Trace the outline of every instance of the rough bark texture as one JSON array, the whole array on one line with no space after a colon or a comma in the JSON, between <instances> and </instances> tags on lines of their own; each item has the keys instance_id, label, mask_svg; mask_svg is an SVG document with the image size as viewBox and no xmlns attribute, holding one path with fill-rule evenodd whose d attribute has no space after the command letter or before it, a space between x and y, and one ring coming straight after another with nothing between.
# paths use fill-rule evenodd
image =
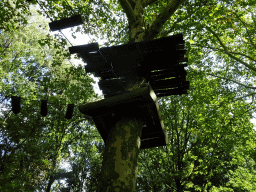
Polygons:
<instances>
[{"instance_id":1,"label":"rough bark texture","mask_svg":"<svg viewBox=\"0 0 256 192\"><path fill-rule=\"evenodd\" d=\"M105 147L103 155L103 161L101 175L101 180L98 187L98 192L127 192L131 192L136 191L136 180L138 167L137 166L137 160L139 152L140 146L140 138L142 130L143 124L140 120L135 117L125 117L118 122L117 122L116 126L112 128L110 134L109 132L108 140Z\"/></svg>"}]
</instances>

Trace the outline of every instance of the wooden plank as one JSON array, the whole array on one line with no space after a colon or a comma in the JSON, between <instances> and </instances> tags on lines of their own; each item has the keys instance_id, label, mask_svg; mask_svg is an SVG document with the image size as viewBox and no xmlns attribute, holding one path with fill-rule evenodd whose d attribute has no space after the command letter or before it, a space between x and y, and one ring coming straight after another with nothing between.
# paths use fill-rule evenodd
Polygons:
<instances>
[{"instance_id":1,"label":"wooden plank","mask_svg":"<svg viewBox=\"0 0 256 192\"><path fill-rule=\"evenodd\" d=\"M185 58L181 58L180 57L179 62L188 62L188 57L183 57Z\"/></svg>"},{"instance_id":2,"label":"wooden plank","mask_svg":"<svg viewBox=\"0 0 256 192\"><path fill-rule=\"evenodd\" d=\"M70 16L72 17L62 19L49 23L50 30L53 31L59 30L67 28L72 27L83 24L83 21L81 15L76 15L74 16Z\"/></svg>"},{"instance_id":3,"label":"wooden plank","mask_svg":"<svg viewBox=\"0 0 256 192\"><path fill-rule=\"evenodd\" d=\"M105 100L107 98L108 98L119 95L123 94L129 92L127 91L122 91L113 93L109 93L109 90L108 92L104 92L102 89L102 91L104 95Z\"/></svg>"},{"instance_id":4,"label":"wooden plank","mask_svg":"<svg viewBox=\"0 0 256 192\"><path fill-rule=\"evenodd\" d=\"M160 90L156 90L155 92L158 98L159 97L168 96L172 95L176 95L187 94L187 90L189 89L189 84L186 88L186 85L185 87L181 87L172 89Z\"/></svg>"},{"instance_id":5,"label":"wooden plank","mask_svg":"<svg viewBox=\"0 0 256 192\"><path fill-rule=\"evenodd\" d=\"M95 70L95 68L91 66L95 63L90 62L90 61L89 57L88 60L86 55L84 55L84 61L86 58L89 62L85 67L86 72L89 73L93 73L97 74L95 73L99 74L97 73L101 71L98 70ZM110 66L106 65L105 66L101 66L100 70L101 69L103 71L110 71L111 69L111 63L110 65L109 63Z\"/></svg>"},{"instance_id":6,"label":"wooden plank","mask_svg":"<svg viewBox=\"0 0 256 192\"><path fill-rule=\"evenodd\" d=\"M150 73L151 76L156 76L161 74L165 72L166 71L172 71L177 72L175 71L180 71L184 70L184 67L187 67L187 64L179 64L177 65L171 66L171 67L159 70L152 70Z\"/></svg>"},{"instance_id":7,"label":"wooden plank","mask_svg":"<svg viewBox=\"0 0 256 192\"><path fill-rule=\"evenodd\" d=\"M99 46L98 43L90 43L92 44L88 44L76 46L69 47L69 50L70 54L79 53L85 53L94 52L99 50Z\"/></svg>"},{"instance_id":8,"label":"wooden plank","mask_svg":"<svg viewBox=\"0 0 256 192\"><path fill-rule=\"evenodd\" d=\"M119 72L123 70L129 70L133 66L145 65L144 68L148 67L148 63L158 63L154 66L159 66L160 64L164 64L160 67L154 68L155 70L170 66L170 65L177 64L181 61L186 61L184 59L184 55L186 51L184 49L184 42L182 33L177 35L149 41L145 41L114 46L101 48L98 53L90 53L89 55L91 59L89 64L86 68L86 72L97 72L103 69L110 70L112 67ZM172 63L166 64L166 59L169 60L171 56ZM178 49L183 48L182 50L175 50Z\"/></svg>"},{"instance_id":9,"label":"wooden plank","mask_svg":"<svg viewBox=\"0 0 256 192\"><path fill-rule=\"evenodd\" d=\"M95 59L94 55L98 53L95 53L89 54L91 58L91 64L87 66L87 67L86 71L91 72L97 72L102 71L102 69L106 70L110 70L112 68L118 72L120 72L130 70L134 67L140 66L143 68L151 70L157 70L169 68L172 66L179 64L180 61L184 60L184 55L186 52L186 50L175 50L171 52L168 50L164 50L162 51L157 51L150 53L142 55L138 53L136 54L127 55L111 56L104 56L104 58L109 62L106 62L103 58L99 59Z\"/></svg>"},{"instance_id":10,"label":"wooden plank","mask_svg":"<svg viewBox=\"0 0 256 192\"><path fill-rule=\"evenodd\" d=\"M86 67L92 65L91 58L90 54L83 52L85 53L78 53L78 55L82 58L85 63L87 63L87 64L85 68L85 69L87 72ZM94 72L92 71L87 71L90 72Z\"/></svg>"},{"instance_id":11,"label":"wooden plank","mask_svg":"<svg viewBox=\"0 0 256 192\"><path fill-rule=\"evenodd\" d=\"M185 83L186 79L185 75L184 77L178 77L170 79L167 79L155 81L150 82L151 87L155 90L160 89L167 88L178 87Z\"/></svg>"},{"instance_id":12,"label":"wooden plank","mask_svg":"<svg viewBox=\"0 0 256 192\"><path fill-rule=\"evenodd\" d=\"M127 85L127 80L123 78L121 79L114 79L104 80L100 80L98 83L99 87L101 90L108 89L110 92L111 93L119 91L125 91L125 89L124 87L128 86Z\"/></svg>"},{"instance_id":13,"label":"wooden plank","mask_svg":"<svg viewBox=\"0 0 256 192\"><path fill-rule=\"evenodd\" d=\"M164 50L168 49L170 50L177 49L176 45L177 46L180 45L184 45L185 43L183 39L183 35L182 34L178 34L176 35L170 36L158 39L156 39L148 41L142 41L137 43L140 50L144 51L159 50Z\"/></svg>"},{"instance_id":14,"label":"wooden plank","mask_svg":"<svg viewBox=\"0 0 256 192\"><path fill-rule=\"evenodd\" d=\"M106 94L117 95L121 92L125 92L125 90L121 85L118 87L107 87L101 88L103 94L105 95Z\"/></svg>"},{"instance_id":15,"label":"wooden plank","mask_svg":"<svg viewBox=\"0 0 256 192\"><path fill-rule=\"evenodd\" d=\"M184 56L184 55L186 52L186 50L177 50L170 52L168 50L166 51L156 52L146 55L146 56L142 64L143 68L144 66L148 68L152 71L153 70L158 70L171 68L176 65L178 65L180 61Z\"/></svg>"},{"instance_id":16,"label":"wooden plank","mask_svg":"<svg viewBox=\"0 0 256 192\"><path fill-rule=\"evenodd\" d=\"M47 114L47 100L41 100L41 116L45 117Z\"/></svg>"},{"instance_id":17,"label":"wooden plank","mask_svg":"<svg viewBox=\"0 0 256 192\"><path fill-rule=\"evenodd\" d=\"M126 44L109 47L105 47L100 49L101 53L105 55L112 54L112 56L118 56L121 54L128 53L128 54L142 51L143 52L150 52L160 50L158 51L165 50L173 50L179 48L185 49L184 48L185 41L183 39L183 34L181 33L176 35L175 35L153 40L147 41L148 40L143 41L130 43Z\"/></svg>"},{"instance_id":18,"label":"wooden plank","mask_svg":"<svg viewBox=\"0 0 256 192\"><path fill-rule=\"evenodd\" d=\"M139 55L137 52L135 55L135 53L128 55L121 55L117 56L107 55L108 56L104 55L104 59L101 55L100 58L95 58L95 54L98 54L97 53L91 54L90 53L91 59L91 61L92 65L87 65L88 71L98 72L102 70L102 69L106 70L110 70L113 68L115 71L120 72L131 70L132 68L137 66L141 63L142 57L142 55Z\"/></svg>"},{"instance_id":19,"label":"wooden plank","mask_svg":"<svg viewBox=\"0 0 256 192\"><path fill-rule=\"evenodd\" d=\"M185 69L177 71L172 70L174 69L170 69L168 70L162 70L160 74L159 72L158 75L152 75L147 78L148 81L155 81L168 78L173 77L187 76L185 75L187 74L185 70Z\"/></svg>"},{"instance_id":20,"label":"wooden plank","mask_svg":"<svg viewBox=\"0 0 256 192\"><path fill-rule=\"evenodd\" d=\"M125 88L127 84L126 79L113 79L109 80L103 80L99 81L99 86L105 96L106 94L110 95L116 95L121 93L119 92L125 92ZM186 81L186 77L184 76L180 76L172 79L161 80L157 81L151 81L150 84L152 86L153 90L157 92L157 90L162 89L172 88L186 86L188 83L188 81Z\"/></svg>"},{"instance_id":21,"label":"wooden plank","mask_svg":"<svg viewBox=\"0 0 256 192\"><path fill-rule=\"evenodd\" d=\"M109 70L104 70L95 72L95 76L97 77L101 77L101 80L103 80L115 78L119 77L123 78L131 76L131 75L141 77L146 77L149 73L151 71L146 70L141 67L135 67L135 66L131 68L131 70L122 71L118 71L113 69Z\"/></svg>"},{"instance_id":22,"label":"wooden plank","mask_svg":"<svg viewBox=\"0 0 256 192\"><path fill-rule=\"evenodd\" d=\"M159 98L164 96L177 95L187 94L187 90L182 90L174 89L167 92L167 90L165 93L161 93L157 94L158 99Z\"/></svg>"},{"instance_id":23,"label":"wooden plank","mask_svg":"<svg viewBox=\"0 0 256 192\"><path fill-rule=\"evenodd\" d=\"M166 144L163 138L161 137L153 137L151 138L147 138L143 140L141 140L141 145L140 149L146 149L156 147L162 146L166 146Z\"/></svg>"},{"instance_id":24,"label":"wooden plank","mask_svg":"<svg viewBox=\"0 0 256 192\"><path fill-rule=\"evenodd\" d=\"M157 98L152 88L151 88L149 84L148 86L134 90L135 91L130 92L120 95L109 98L92 103L88 103L84 105L80 105L79 108L80 112L86 114L90 116L96 116L108 112L110 108L114 108L119 105L120 106L121 106L127 103L128 104L133 103L137 104L150 102L153 98L154 102Z\"/></svg>"},{"instance_id":25,"label":"wooden plank","mask_svg":"<svg viewBox=\"0 0 256 192\"><path fill-rule=\"evenodd\" d=\"M113 78L122 77L129 76L131 72L132 71L125 71L121 72L114 70L107 70L105 71L99 71L95 72L95 77L101 77L101 80L111 79Z\"/></svg>"}]
</instances>

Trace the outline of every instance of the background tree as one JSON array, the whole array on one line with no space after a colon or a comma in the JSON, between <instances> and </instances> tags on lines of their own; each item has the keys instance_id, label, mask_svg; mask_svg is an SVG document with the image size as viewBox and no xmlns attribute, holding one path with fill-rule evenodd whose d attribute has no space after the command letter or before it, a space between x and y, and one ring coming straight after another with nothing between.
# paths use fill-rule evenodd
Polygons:
<instances>
[{"instance_id":1,"label":"background tree","mask_svg":"<svg viewBox=\"0 0 256 192\"><path fill-rule=\"evenodd\" d=\"M188 78L192 82L189 95L176 96L160 99L162 113L165 125L167 129L170 142L166 147L159 147L155 149L151 149L144 150L140 153L138 180L139 189L150 191L162 191L166 190L173 191L219 191L223 190L232 191L253 191L255 188L254 168L254 155L250 151L255 149L255 131L250 121L252 115L251 108L246 103L232 99L234 94L225 88L221 88L221 81L218 79L208 79L202 74L194 74L191 68ZM239 172L242 170L246 173L245 177L248 183L242 182L242 178L232 172ZM247 169L245 167L245 162L249 161Z\"/></svg>"},{"instance_id":2,"label":"background tree","mask_svg":"<svg viewBox=\"0 0 256 192\"><path fill-rule=\"evenodd\" d=\"M60 42L43 31L42 28L48 29L48 22L36 14L36 11L31 10L33 17L23 16L29 23L19 28L6 30L3 27L1 31L1 44L3 48L1 51L1 104L8 109L1 112L1 177L1 191L11 191L15 190L34 191L37 189L50 190L52 178L57 178L58 171L60 168L60 160L66 158L70 148L80 139L87 140L88 134L85 130L90 128L90 123L84 124L85 117L75 110L73 116L73 121L65 119L66 108L68 103L73 103L77 105L81 102L87 101L95 97L91 83L94 81L88 76L83 74L83 70L81 66L75 68L68 63L66 58L70 58L65 47L66 41ZM21 97L21 112L15 116L10 109L10 95L16 95ZM40 101L44 99L48 99L48 113L46 117L42 117L40 113ZM83 132L78 128L83 121Z\"/></svg>"}]
</instances>

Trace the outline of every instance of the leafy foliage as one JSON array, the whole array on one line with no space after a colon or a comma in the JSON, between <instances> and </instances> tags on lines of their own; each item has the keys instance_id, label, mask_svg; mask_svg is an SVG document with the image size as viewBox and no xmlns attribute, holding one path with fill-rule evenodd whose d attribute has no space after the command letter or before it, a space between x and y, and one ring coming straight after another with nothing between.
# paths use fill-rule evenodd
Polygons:
<instances>
[{"instance_id":1,"label":"leafy foliage","mask_svg":"<svg viewBox=\"0 0 256 192\"><path fill-rule=\"evenodd\" d=\"M96 97L93 91L91 83L94 82L89 76L85 75L81 66L75 67L67 63L67 49L66 44L61 43L45 33L43 33L37 23L32 23L25 25L20 29L1 31L1 44L5 46L1 53L1 80L0 84L1 88L1 101L7 109L1 115L1 191L10 191L14 190L35 191L35 189L46 189L48 184L48 180L59 168L61 159L66 159L69 152L69 147L78 150L74 147L81 138L84 142L88 140L88 135L83 132L93 125L90 124L84 125L82 128L78 125L86 119L75 109L72 121L64 119L67 103L75 103L76 107L79 103L90 100ZM21 113L14 115L11 111L9 99L10 95L17 95L21 97ZM40 112L40 101L44 99L48 99L48 113L47 117L41 117ZM41 27L47 28L48 23L44 22L34 11L34 17L32 18L41 23Z\"/></svg>"}]
</instances>

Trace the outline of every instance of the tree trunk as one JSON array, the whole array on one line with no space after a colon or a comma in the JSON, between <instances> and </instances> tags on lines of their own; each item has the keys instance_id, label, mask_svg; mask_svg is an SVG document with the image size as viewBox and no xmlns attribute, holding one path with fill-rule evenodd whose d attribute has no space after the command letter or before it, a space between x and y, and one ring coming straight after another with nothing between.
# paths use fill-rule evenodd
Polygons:
<instances>
[{"instance_id":1,"label":"tree trunk","mask_svg":"<svg viewBox=\"0 0 256 192\"><path fill-rule=\"evenodd\" d=\"M140 139L144 122L137 117L133 115L133 109L124 108L125 114L116 124L111 130L108 137L103 154L103 159L101 173L101 179L98 186L97 192L113 192L117 191L128 192L132 192L136 191L136 182L138 166L137 165L137 161L139 153L140 145ZM136 42L143 41L143 36L145 35L143 27L143 9L141 0L139 0L134 4L129 5L128 1L123 1L121 0L120 3L122 7L132 14L134 19L129 19L129 42ZM132 75L126 78L130 82L125 89L128 91L132 91L140 87L145 82L144 78L137 77ZM132 12L130 8L134 9Z\"/></svg>"},{"instance_id":2,"label":"tree trunk","mask_svg":"<svg viewBox=\"0 0 256 192\"><path fill-rule=\"evenodd\" d=\"M179 179L175 179L176 187L176 191L178 192L182 192L183 190L183 186L181 184L181 180Z\"/></svg>"},{"instance_id":3,"label":"tree trunk","mask_svg":"<svg viewBox=\"0 0 256 192\"><path fill-rule=\"evenodd\" d=\"M101 180L98 187L98 192L109 192L120 191L129 192L136 191L136 186L137 168L137 160L139 152L140 146L140 137L142 132L143 122L136 118L136 117L123 117L111 130L109 134L107 142L104 150L103 157L103 161L101 175Z\"/></svg>"}]
</instances>

